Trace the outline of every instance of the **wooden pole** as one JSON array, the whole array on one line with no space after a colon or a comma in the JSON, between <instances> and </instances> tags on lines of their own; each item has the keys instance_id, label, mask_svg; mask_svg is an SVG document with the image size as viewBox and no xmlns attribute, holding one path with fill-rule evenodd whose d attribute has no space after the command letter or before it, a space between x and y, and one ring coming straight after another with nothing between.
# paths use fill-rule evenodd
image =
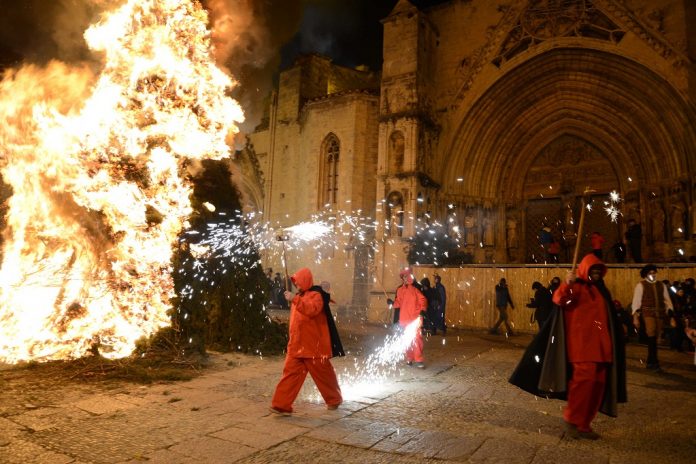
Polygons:
<instances>
[{"instance_id":1,"label":"wooden pole","mask_svg":"<svg viewBox=\"0 0 696 464\"><path fill-rule=\"evenodd\" d=\"M290 291L290 286L289 275L287 265L287 258L286 251L285 242L288 238L282 235L278 235L280 236L277 236L277 240L282 242L283 250L283 262L285 273L285 289L286 291Z\"/></svg>"},{"instance_id":2,"label":"wooden pole","mask_svg":"<svg viewBox=\"0 0 696 464\"><path fill-rule=\"evenodd\" d=\"M590 189L587 186L582 196L581 203L582 207L580 217L577 236L574 253L571 271L575 272L577 264L578 258L582 235L584 225L584 221L586 210L586 197L596 191Z\"/></svg>"}]
</instances>

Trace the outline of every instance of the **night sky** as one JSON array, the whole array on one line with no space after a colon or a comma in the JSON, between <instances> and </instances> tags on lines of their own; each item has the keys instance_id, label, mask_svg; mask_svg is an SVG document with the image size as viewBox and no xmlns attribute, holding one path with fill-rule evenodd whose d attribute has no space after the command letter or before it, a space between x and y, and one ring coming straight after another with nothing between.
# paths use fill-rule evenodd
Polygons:
<instances>
[{"instance_id":1,"label":"night sky","mask_svg":"<svg viewBox=\"0 0 696 464\"><path fill-rule=\"evenodd\" d=\"M225 64L240 81L236 96L246 110L250 125L260 120L261 103L276 81L279 71L290 66L300 54L314 52L329 56L335 63L346 66L366 65L373 70L381 69L382 53L382 25L379 21L386 17L396 4L398 0L202 0L203 5L208 7L215 2L226 4L231 12L244 7L253 18L252 25L239 39L241 43L226 59ZM91 0L0 0L0 67L16 66L24 62L42 64L52 59L73 63L92 59L82 37L84 30L97 18L100 11ZM414 5L424 9L447 0L411 0Z\"/></svg>"}]
</instances>

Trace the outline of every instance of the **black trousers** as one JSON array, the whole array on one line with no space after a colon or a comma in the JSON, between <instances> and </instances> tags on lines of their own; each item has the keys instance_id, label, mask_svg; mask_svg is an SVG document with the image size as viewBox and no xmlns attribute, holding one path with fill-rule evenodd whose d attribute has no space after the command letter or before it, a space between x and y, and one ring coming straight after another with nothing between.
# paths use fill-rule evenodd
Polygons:
<instances>
[{"instance_id":1,"label":"black trousers","mask_svg":"<svg viewBox=\"0 0 696 464\"><path fill-rule=\"evenodd\" d=\"M657 336L653 337L648 337L648 344L647 342L648 350L647 367L651 368L654 367L658 367L659 363L657 355L658 354L657 341Z\"/></svg>"}]
</instances>

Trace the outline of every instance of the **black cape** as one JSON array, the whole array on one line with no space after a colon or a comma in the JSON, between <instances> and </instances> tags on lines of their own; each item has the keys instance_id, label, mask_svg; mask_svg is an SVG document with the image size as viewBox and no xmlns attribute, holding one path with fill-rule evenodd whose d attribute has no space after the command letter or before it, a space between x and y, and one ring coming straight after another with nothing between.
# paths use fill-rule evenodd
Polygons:
<instances>
[{"instance_id":1,"label":"black cape","mask_svg":"<svg viewBox=\"0 0 696 464\"><path fill-rule=\"evenodd\" d=\"M572 374L572 366L567 362L566 351L566 337L563 310L555 310L529 345L511 376L509 382L525 391L544 398L567 399L567 382ZM601 285L595 284L605 300L612 337L613 361L607 373L604 398L599 411L612 417L617 417L617 404L627 402L625 367L625 348L622 328L613 309L613 301L602 281Z\"/></svg>"},{"instance_id":2,"label":"black cape","mask_svg":"<svg viewBox=\"0 0 696 464\"><path fill-rule=\"evenodd\" d=\"M330 307L330 294L325 291L319 286L314 286L309 289L317 292L322 296L324 312L326 316L330 337L332 352L332 357L345 356L345 354L335 322Z\"/></svg>"}]
</instances>

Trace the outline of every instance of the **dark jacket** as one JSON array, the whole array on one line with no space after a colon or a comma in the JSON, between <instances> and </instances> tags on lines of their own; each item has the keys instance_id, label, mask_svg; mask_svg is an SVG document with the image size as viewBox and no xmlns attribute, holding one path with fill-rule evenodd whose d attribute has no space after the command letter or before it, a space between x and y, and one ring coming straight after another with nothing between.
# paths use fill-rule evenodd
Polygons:
<instances>
[{"instance_id":1,"label":"dark jacket","mask_svg":"<svg viewBox=\"0 0 696 464\"><path fill-rule=\"evenodd\" d=\"M535 309L534 314L534 319L539 322L539 326L541 327L551 314L553 307L551 292L540 283L536 282L532 285L535 290L535 295L532 301L527 306Z\"/></svg>"},{"instance_id":2,"label":"dark jacket","mask_svg":"<svg viewBox=\"0 0 696 464\"><path fill-rule=\"evenodd\" d=\"M505 285L498 284L495 288L496 307L507 307L508 302L513 309L514 305L511 299L508 287Z\"/></svg>"}]
</instances>

